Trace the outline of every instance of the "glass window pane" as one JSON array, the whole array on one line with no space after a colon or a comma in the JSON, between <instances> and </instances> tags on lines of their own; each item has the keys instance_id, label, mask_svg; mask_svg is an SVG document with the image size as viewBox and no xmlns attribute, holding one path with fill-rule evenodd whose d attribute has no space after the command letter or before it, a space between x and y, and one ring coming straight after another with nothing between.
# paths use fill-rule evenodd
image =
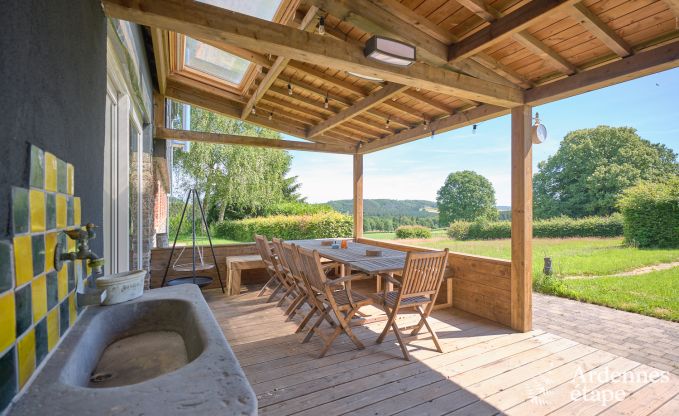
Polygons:
<instances>
[{"instance_id":1,"label":"glass window pane","mask_svg":"<svg viewBox=\"0 0 679 416\"><path fill-rule=\"evenodd\" d=\"M245 14L262 19L271 21L273 18L282 0L197 0L200 2Z\"/></svg>"},{"instance_id":2,"label":"glass window pane","mask_svg":"<svg viewBox=\"0 0 679 416\"><path fill-rule=\"evenodd\" d=\"M234 84L240 84L251 62L186 36L185 61L186 66L213 76Z\"/></svg>"}]
</instances>

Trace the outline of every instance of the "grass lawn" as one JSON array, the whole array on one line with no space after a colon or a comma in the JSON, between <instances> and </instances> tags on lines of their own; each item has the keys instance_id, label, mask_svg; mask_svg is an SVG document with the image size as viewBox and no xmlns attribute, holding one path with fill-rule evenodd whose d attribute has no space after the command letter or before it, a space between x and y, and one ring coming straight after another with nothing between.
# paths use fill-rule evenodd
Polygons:
<instances>
[{"instance_id":1,"label":"grass lawn","mask_svg":"<svg viewBox=\"0 0 679 416\"><path fill-rule=\"evenodd\" d=\"M544 291L548 293L581 301L608 306L613 308L642 314L673 321L679 321L679 266L671 269L633 276L588 278L567 280L560 280L552 285L548 285L549 289Z\"/></svg>"},{"instance_id":2,"label":"grass lawn","mask_svg":"<svg viewBox=\"0 0 679 416\"><path fill-rule=\"evenodd\" d=\"M231 240L220 238L212 237L212 241L213 245L218 245L235 244L240 243L239 241ZM186 236L179 236L177 242L177 246L190 246L192 243L192 238L191 234ZM208 246L209 242L206 236L196 236L196 245ZM169 241L171 247L173 240L173 236Z\"/></svg>"}]
</instances>

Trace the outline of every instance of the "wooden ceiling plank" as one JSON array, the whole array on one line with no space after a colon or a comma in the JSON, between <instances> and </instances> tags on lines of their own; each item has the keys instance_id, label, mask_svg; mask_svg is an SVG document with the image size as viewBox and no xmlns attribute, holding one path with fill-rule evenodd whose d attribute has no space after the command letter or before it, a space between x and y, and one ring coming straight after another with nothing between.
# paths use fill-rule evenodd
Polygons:
<instances>
[{"instance_id":1,"label":"wooden ceiling plank","mask_svg":"<svg viewBox=\"0 0 679 416\"><path fill-rule=\"evenodd\" d=\"M313 137L319 134L351 119L362 112L365 111L406 90L409 87L399 84L388 84L376 92L357 102L353 105L346 108L313 127L308 130L307 137Z\"/></svg>"},{"instance_id":2,"label":"wooden ceiling plank","mask_svg":"<svg viewBox=\"0 0 679 416\"><path fill-rule=\"evenodd\" d=\"M102 0L104 9L108 16L127 20L137 23L176 31L190 35L219 40L262 53L270 53L296 60L312 63L322 62L327 66L347 71L352 71L413 87L436 91L472 100L510 107L523 103L523 93L520 89L487 82L465 75L419 63L415 63L407 67L394 67L381 64L365 57L361 49L340 40L307 32L198 2L187 3L180 0L137 0L133 2L126 0Z\"/></svg>"},{"instance_id":3,"label":"wooden ceiling plank","mask_svg":"<svg viewBox=\"0 0 679 416\"><path fill-rule=\"evenodd\" d=\"M664 0L667 5L677 19L679 19L679 0Z\"/></svg>"},{"instance_id":4,"label":"wooden ceiling plank","mask_svg":"<svg viewBox=\"0 0 679 416\"><path fill-rule=\"evenodd\" d=\"M524 32L514 33L514 39L542 59L546 61L562 72L569 75L576 73L578 70L575 66L562 57L557 53L542 42L524 30Z\"/></svg>"},{"instance_id":5,"label":"wooden ceiling plank","mask_svg":"<svg viewBox=\"0 0 679 416\"><path fill-rule=\"evenodd\" d=\"M497 72L516 84L524 88L532 88L533 84L532 82L508 66L503 64L484 52L479 52L471 58L482 65Z\"/></svg>"},{"instance_id":6,"label":"wooden ceiling plank","mask_svg":"<svg viewBox=\"0 0 679 416\"><path fill-rule=\"evenodd\" d=\"M516 33L523 31L547 15L559 12L571 6L581 0L532 0L525 5L504 16L501 17L486 27L474 33L461 41L451 45L449 49L449 58L450 62L455 62L472 56L506 39Z\"/></svg>"},{"instance_id":7,"label":"wooden ceiling plank","mask_svg":"<svg viewBox=\"0 0 679 416\"><path fill-rule=\"evenodd\" d=\"M301 62L291 61L289 67L303 72L308 75L328 83L336 87L362 97L369 93L360 86L330 75Z\"/></svg>"},{"instance_id":8,"label":"wooden ceiling plank","mask_svg":"<svg viewBox=\"0 0 679 416\"><path fill-rule=\"evenodd\" d=\"M562 99L640 77L673 68L679 67L679 40L642 52L627 57L589 70L583 71L575 75L537 87L526 91L527 104L538 105Z\"/></svg>"},{"instance_id":9,"label":"wooden ceiling plank","mask_svg":"<svg viewBox=\"0 0 679 416\"><path fill-rule=\"evenodd\" d=\"M486 21L490 22L494 20L498 17L496 12L494 13L494 9L492 9L482 0L456 0L458 3L473 13L477 15Z\"/></svg>"},{"instance_id":10,"label":"wooden ceiling plank","mask_svg":"<svg viewBox=\"0 0 679 416\"><path fill-rule=\"evenodd\" d=\"M582 3L578 3L573 6L571 12L575 19L591 33L595 36L620 57L625 57L631 55L633 51L632 47L613 30L607 25L595 14L591 11Z\"/></svg>"},{"instance_id":11,"label":"wooden ceiling plank","mask_svg":"<svg viewBox=\"0 0 679 416\"><path fill-rule=\"evenodd\" d=\"M156 126L154 138L161 139L174 139L184 141L237 145L282 149L332 153L351 154L355 153L355 148L349 145L317 143L292 141L293 140L274 139L246 136L179 130L170 129Z\"/></svg>"},{"instance_id":12,"label":"wooden ceiling plank","mask_svg":"<svg viewBox=\"0 0 679 416\"><path fill-rule=\"evenodd\" d=\"M420 126L415 127L369 143L362 146L357 150L359 154L371 153L380 150L414 141L422 138L431 136L433 131L434 134L474 124L500 116L509 113L508 109L502 107L490 105L481 105L481 106L440 119L433 121L429 124L429 128L425 130Z\"/></svg>"},{"instance_id":13,"label":"wooden ceiling plank","mask_svg":"<svg viewBox=\"0 0 679 416\"><path fill-rule=\"evenodd\" d=\"M244 121L250 114L251 110L255 107L257 103L266 93L269 88L287 66L290 60L289 58L278 56L269 70L262 80L260 82L255 91L245 105L241 117ZM318 11L318 7L310 7L302 21L299 25L299 29L306 31L315 22L315 18Z\"/></svg>"},{"instance_id":14,"label":"wooden ceiling plank","mask_svg":"<svg viewBox=\"0 0 679 416\"><path fill-rule=\"evenodd\" d=\"M157 28L151 28L150 32L151 34L152 44L154 56L154 60L156 64L156 74L159 86L159 90L161 94L164 94L166 85L166 79L170 71L168 67L170 53L167 38L167 32Z\"/></svg>"},{"instance_id":15,"label":"wooden ceiling plank","mask_svg":"<svg viewBox=\"0 0 679 416\"><path fill-rule=\"evenodd\" d=\"M455 110L443 104L431 99L420 92L410 90L404 92L404 95L408 96L421 102L428 106L436 109L442 112L447 115L453 113Z\"/></svg>"}]
</instances>

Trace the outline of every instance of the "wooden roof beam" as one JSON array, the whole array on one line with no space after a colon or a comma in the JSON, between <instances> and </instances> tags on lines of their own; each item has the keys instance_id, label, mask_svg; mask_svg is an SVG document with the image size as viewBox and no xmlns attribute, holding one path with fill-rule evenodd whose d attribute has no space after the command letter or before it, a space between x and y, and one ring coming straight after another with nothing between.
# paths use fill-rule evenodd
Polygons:
<instances>
[{"instance_id":1,"label":"wooden roof beam","mask_svg":"<svg viewBox=\"0 0 679 416\"><path fill-rule=\"evenodd\" d=\"M263 79L260 82L252 95L245 105L241 117L244 121L249 115L252 109L263 96L289 63L290 59L282 56L278 56ZM307 13L299 25L299 29L306 31L315 23L316 14L319 8L312 6Z\"/></svg>"},{"instance_id":2,"label":"wooden roof beam","mask_svg":"<svg viewBox=\"0 0 679 416\"><path fill-rule=\"evenodd\" d=\"M514 33L514 39L530 51L549 63L561 72L570 75L578 72L578 69L572 64L542 42L524 30L524 32Z\"/></svg>"},{"instance_id":3,"label":"wooden roof beam","mask_svg":"<svg viewBox=\"0 0 679 416\"><path fill-rule=\"evenodd\" d=\"M667 5L677 19L679 19L679 0L664 0Z\"/></svg>"},{"instance_id":4,"label":"wooden roof beam","mask_svg":"<svg viewBox=\"0 0 679 416\"><path fill-rule=\"evenodd\" d=\"M621 57L625 57L633 54L633 49L627 42L582 3L578 3L573 6L571 13L587 30L600 40L611 50Z\"/></svg>"},{"instance_id":5,"label":"wooden roof beam","mask_svg":"<svg viewBox=\"0 0 679 416\"><path fill-rule=\"evenodd\" d=\"M514 83L526 89L535 86L532 82L508 66L503 64L484 52L480 52L470 58L482 65L502 75Z\"/></svg>"},{"instance_id":6,"label":"wooden roof beam","mask_svg":"<svg viewBox=\"0 0 679 416\"><path fill-rule=\"evenodd\" d=\"M473 13L479 16L484 20L488 22L494 21L495 19L499 17L497 11L488 5L482 0L456 0L458 3Z\"/></svg>"},{"instance_id":7,"label":"wooden roof beam","mask_svg":"<svg viewBox=\"0 0 679 416\"><path fill-rule=\"evenodd\" d=\"M509 37L528 28L546 15L562 11L581 0L532 0L525 5L514 11L506 15L499 18L489 25L457 43L452 44L449 49L448 57L450 62L453 63L470 57L496 44L505 40Z\"/></svg>"},{"instance_id":8,"label":"wooden roof beam","mask_svg":"<svg viewBox=\"0 0 679 416\"><path fill-rule=\"evenodd\" d=\"M339 124L346 122L361 113L389 99L389 98L406 90L409 87L399 84L388 84L376 92L348 107L313 127L307 132L307 137L313 137L318 135L325 131L330 129Z\"/></svg>"},{"instance_id":9,"label":"wooden roof beam","mask_svg":"<svg viewBox=\"0 0 679 416\"><path fill-rule=\"evenodd\" d=\"M599 66L559 80L526 91L527 104L538 105L558 100L637 78L673 68L679 67L679 40L674 41L654 48L647 51L641 52L605 65Z\"/></svg>"},{"instance_id":10,"label":"wooden roof beam","mask_svg":"<svg viewBox=\"0 0 679 416\"><path fill-rule=\"evenodd\" d=\"M154 138L161 139L173 139L185 141L238 145L291 150L347 154L355 154L355 147L350 145L332 144L293 141L291 140L273 139L247 136L180 130L170 129L156 126Z\"/></svg>"},{"instance_id":11,"label":"wooden roof beam","mask_svg":"<svg viewBox=\"0 0 679 416\"><path fill-rule=\"evenodd\" d=\"M520 89L486 82L472 77L419 63L415 63L406 68L383 65L364 56L361 49L340 40L307 32L198 2L187 3L180 0L101 0L107 15L145 25L158 27L183 33L222 41L262 53L268 53L314 64L319 62L341 70L352 71L413 87L432 90L472 100L510 107L523 103L523 93Z\"/></svg>"}]
</instances>

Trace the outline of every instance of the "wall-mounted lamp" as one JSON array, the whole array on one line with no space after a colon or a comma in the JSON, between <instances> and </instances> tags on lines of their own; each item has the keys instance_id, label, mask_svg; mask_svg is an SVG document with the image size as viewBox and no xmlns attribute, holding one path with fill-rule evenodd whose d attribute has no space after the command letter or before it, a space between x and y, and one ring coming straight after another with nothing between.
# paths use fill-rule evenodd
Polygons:
<instances>
[{"instance_id":1,"label":"wall-mounted lamp","mask_svg":"<svg viewBox=\"0 0 679 416\"><path fill-rule=\"evenodd\" d=\"M548 135L547 134L547 130L545 126L541 123L539 117L539 113L536 113L534 119L534 124L532 127L532 141L534 144L538 144L542 143L547 140Z\"/></svg>"},{"instance_id":2,"label":"wall-mounted lamp","mask_svg":"<svg viewBox=\"0 0 679 416\"><path fill-rule=\"evenodd\" d=\"M329 105L329 99L327 91L326 94L324 102L324 108L327 109L328 109Z\"/></svg>"},{"instance_id":3,"label":"wall-mounted lamp","mask_svg":"<svg viewBox=\"0 0 679 416\"><path fill-rule=\"evenodd\" d=\"M383 63L399 66L408 66L415 62L416 54L416 48L411 45L391 39L378 36L374 36L366 42L364 50L364 56Z\"/></svg>"},{"instance_id":4,"label":"wall-mounted lamp","mask_svg":"<svg viewBox=\"0 0 679 416\"><path fill-rule=\"evenodd\" d=\"M320 35L324 35L325 33L325 20L323 16L320 16L319 20L318 29L318 34Z\"/></svg>"}]
</instances>

